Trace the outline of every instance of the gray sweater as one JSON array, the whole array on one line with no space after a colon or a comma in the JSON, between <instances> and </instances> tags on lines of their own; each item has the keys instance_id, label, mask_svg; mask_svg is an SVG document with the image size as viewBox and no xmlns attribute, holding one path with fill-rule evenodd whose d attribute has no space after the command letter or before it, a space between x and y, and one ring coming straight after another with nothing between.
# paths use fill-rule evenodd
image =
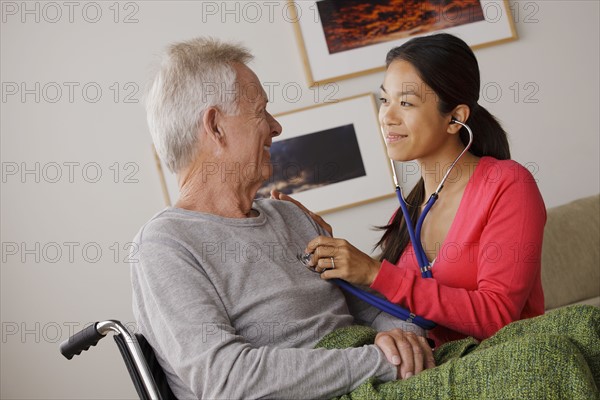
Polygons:
<instances>
[{"instance_id":1,"label":"gray sweater","mask_svg":"<svg viewBox=\"0 0 600 400\"><path fill-rule=\"evenodd\" d=\"M295 206L285 201L257 200L252 207L261 214L256 218L233 219L168 207L143 226L135 239L139 249L132 264L133 305L134 313L140 331L154 348L174 393L179 399L298 398L328 398L349 392L370 376L385 381L395 379L397 369L387 362L381 351L373 345L355 349L329 350L312 348L323 335L335 329L355 323L355 317L381 330L403 323L360 303L348 305L342 291L305 268L296 258L310 240L322 233L312 220Z\"/></svg>"}]
</instances>

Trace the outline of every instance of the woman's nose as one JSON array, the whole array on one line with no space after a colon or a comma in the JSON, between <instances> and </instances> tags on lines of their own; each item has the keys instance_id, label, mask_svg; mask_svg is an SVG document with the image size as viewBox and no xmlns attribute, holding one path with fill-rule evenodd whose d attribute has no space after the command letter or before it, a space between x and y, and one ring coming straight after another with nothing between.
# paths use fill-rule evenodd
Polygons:
<instances>
[{"instance_id":1,"label":"woman's nose","mask_svg":"<svg viewBox=\"0 0 600 400\"><path fill-rule=\"evenodd\" d=\"M380 123L383 125L397 125L401 123L401 119L394 107L390 106L382 106L379 113Z\"/></svg>"}]
</instances>

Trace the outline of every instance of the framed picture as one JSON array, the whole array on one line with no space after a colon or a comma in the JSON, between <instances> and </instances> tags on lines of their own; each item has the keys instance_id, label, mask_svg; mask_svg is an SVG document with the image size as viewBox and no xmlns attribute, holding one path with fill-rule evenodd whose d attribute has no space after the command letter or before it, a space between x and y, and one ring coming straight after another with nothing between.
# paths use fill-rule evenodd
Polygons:
<instances>
[{"instance_id":1,"label":"framed picture","mask_svg":"<svg viewBox=\"0 0 600 400\"><path fill-rule=\"evenodd\" d=\"M273 175L259 191L258 197L267 197L272 188L291 195L311 210L321 214L365 203L394 195L394 187L390 164L378 120L376 103L373 94L365 94L322 105L314 106L274 116L283 127L283 134L274 139L271 149L271 159L273 166Z\"/></svg>"},{"instance_id":2,"label":"framed picture","mask_svg":"<svg viewBox=\"0 0 600 400\"><path fill-rule=\"evenodd\" d=\"M273 174L258 191L257 198L269 197L272 188L291 195L312 211L323 214L395 195L391 168L378 120L376 103L373 94L365 94L325 104L313 106L281 114L274 115L283 127L283 134L274 138L270 151ZM166 204L170 205L176 200L178 191L176 179L157 157L157 165Z\"/></svg>"},{"instance_id":3,"label":"framed picture","mask_svg":"<svg viewBox=\"0 0 600 400\"><path fill-rule=\"evenodd\" d=\"M516 39L517 36L508 1L464 0L380 0L376 1L348 0L289 1L293 4L289 8L295 28L296 34L301 51L308 82L310 86L349 78L384 69L385 57L388 51L414 37L443 31L460 37L473 49Z\"/></svg>"}]
</instances>

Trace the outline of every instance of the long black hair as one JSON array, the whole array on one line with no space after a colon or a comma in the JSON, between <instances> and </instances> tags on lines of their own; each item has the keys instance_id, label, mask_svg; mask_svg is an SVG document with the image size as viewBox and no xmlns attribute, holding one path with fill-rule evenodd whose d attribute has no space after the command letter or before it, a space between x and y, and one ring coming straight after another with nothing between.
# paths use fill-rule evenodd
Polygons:
<instances>
[{"instance_id":1,"label":"long black hair","mask_svg":"<svg viewBox=\"0 0 600 400\"><path fill-rule=\"evenodd\" d=\"M401 60L409 62L417 71L420 77L437 95L439 112L443 115L447 115L459 105L464 104L470 108L470 114L467 122L474 132L473 143L469 150L476 157L489 156L499 159L510 159L510 152L506 133L494 116L477 103L480 90L480 75L478 63L472 51L464 41L452 35L444 33L415 38L389 51L386 57L387 68L392 62ZM376 246L381 248L380 260L385 259L395 264L410 240L403 215L402 210L398 209L394 218L388 225L378 228L386 231ZM421 178L406 199L409 206L410 217L414 224L420 214L420 205L424 202L425 192L424 182ZM464 127L458 132L465 147L469 139L468 133Z\"/></svg>"}]
</instances>

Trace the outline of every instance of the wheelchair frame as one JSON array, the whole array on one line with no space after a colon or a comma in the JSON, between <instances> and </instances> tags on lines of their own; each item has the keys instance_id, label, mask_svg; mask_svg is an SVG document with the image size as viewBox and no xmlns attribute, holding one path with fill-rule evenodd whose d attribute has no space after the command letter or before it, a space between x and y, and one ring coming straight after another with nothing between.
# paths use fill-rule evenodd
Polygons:
<instances>
[{"instance_id":1,"label":"wheelchair frame","mask_svg":"<svg viewBox=\"0 0 600 400\"><path fill-rule=\"evenodd\" d=\"M114 333L113 337L119 349L128 370L131 379L141 400L171 400L176 399L169 387L164 372L158 363L152 348L141 334L132 334L119 320L107 320L94 323L73 335L59 346L63 356L70 360L75 356L95 345L110 332Z\"/></svg>"}]
</instances>

